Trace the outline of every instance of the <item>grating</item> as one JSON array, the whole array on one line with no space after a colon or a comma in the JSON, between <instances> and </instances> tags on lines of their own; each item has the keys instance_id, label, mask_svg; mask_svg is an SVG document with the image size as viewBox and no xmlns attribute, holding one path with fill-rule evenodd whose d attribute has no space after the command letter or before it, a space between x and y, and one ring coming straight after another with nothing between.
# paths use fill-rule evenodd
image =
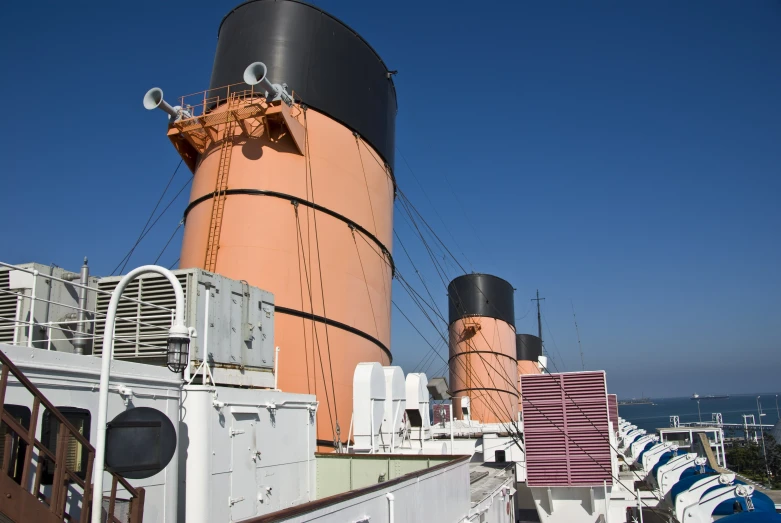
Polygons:
<instances>
[{"instance_id":1,"label":"grating","mask_svg":"<svg viewBox=\"0 0 781 523\"><path fill-rule=\"evenodd\" d=\"M175 292L167 278L157 275L147 275L136 279L127 286L123 293L123 297L131 298L144 303L121 299L118 309L115 329L114 358L160 358L166 355L168 331L172 323L172 317L175 306ZM98 356L102 355L102 340L105 330L105 320L111 295L98 292L97 298L95 334L96 340L94 354ZM113 292L120 280L100 280L97 285L100 290ZM187 274L177 274L176 276L182 286L186 298L188 294L188 281ZM169 310L162 310L157 307L163 307Z\"/></svg>"},{"instance_id":2,"label":"grating","mask_svg":"<svg viewBox=\"0 0 781 523\"><path fill-rule=\"evenodd\" d=\"M527 467L527 482L529 486L578 486L601 485L605 481L612 485L612 455L609 440L607 399L604 372L580 372L542 375L521 375Z\"/></svg>"},{"instance_id":3,"label":"grating","mask_svg":"<svg viewBox=\"0 0 781 523\"><path fill-rule=\"evenodd\" d=\"M9 344L13 342L14 335L15 321L17 310L17 294L9 290L9 275L10 271L7 268L0 270L0 342Z\"/></svg>"}]
</instances>

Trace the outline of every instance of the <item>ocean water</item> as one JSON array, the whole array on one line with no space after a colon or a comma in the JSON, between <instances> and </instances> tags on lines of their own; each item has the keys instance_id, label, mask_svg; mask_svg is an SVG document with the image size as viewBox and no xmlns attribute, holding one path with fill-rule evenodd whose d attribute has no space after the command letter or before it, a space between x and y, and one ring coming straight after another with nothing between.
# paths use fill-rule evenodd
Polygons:
<instances>
[{"instance_id":1,"label":"ocean water","mask_svg":"<svg viewBox=\"0 0 781 523\"><path fill-rule=\"evenodd\" d=\"M753 414L759 423L759 414L757 404L757 395L764 415L761 423L772 425L778 422L779 418L776 403L777 394L780 407L781 405L781 392L777 393L762 393L748 395L733 395L726 399L701 400L699 415L697 402L688 398L676 398L652 399L654 405L619 405L619 415L642 429L652 433L658 428L670 427L669 416L678 415L681 422L712 421L712 413L721 413L725 423L743 423L742 414Z\"/></svg>"}]
</instances>

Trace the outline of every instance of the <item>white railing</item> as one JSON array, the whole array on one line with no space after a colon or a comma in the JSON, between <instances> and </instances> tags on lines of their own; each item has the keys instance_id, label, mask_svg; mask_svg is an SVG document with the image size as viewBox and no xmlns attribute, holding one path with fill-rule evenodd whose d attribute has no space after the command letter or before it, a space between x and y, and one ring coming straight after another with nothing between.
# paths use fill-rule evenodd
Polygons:
<instances>
[{"instance_id":1,"label":"white railing","mask_svg":"<svg viewBox=\"0 0 781 523\"><path fill-rule=\"evenodd\" d=\"M57 282L76 290L83 289L88 293L101 294L111 296L111 292L68 279L60 278L35 269L11 264L0 261L0 270L17 271L32 275L31 285L17 290L11 290L9 277L9 288L0 288L0 296L14 296L16 304L16 316L0 315L0 332L13 330L12 344L51 350L57 342L72 344L79 341L85 341L95 347L95 324L104 321L106 314L97 311L97 306L90 308L80 308L78 298L74 297L71 301L49 299L37 295L36 291L46 285L53 285ZM56 321L47 318L41 322L36 319L36 304L44 303L51 307L60 307L70 310L75 318ZM169 326L157 325L143 321L137 317L117 316L117 323L131 325L142 326L167 336ZM162 311L173 320L173 309L123 295L120 303L130 302ZM115 341L127 341L141 346L158 349L158 346L145 343L141 340L151 336L147 334L130 336L115 335ZM46 334L41 337L35 337L36 329ZM86 313L86 318L78 319L80 311ZM22 316L25 309L29 313Z\"/></svg>"}]
</instances>

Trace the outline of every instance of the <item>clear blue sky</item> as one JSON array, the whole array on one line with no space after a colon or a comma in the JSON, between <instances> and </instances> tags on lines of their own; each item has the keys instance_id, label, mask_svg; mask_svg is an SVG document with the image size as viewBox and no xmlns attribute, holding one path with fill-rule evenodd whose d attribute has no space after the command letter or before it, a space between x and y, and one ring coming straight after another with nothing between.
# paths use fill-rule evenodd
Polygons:
<instances>
[{"instance_id":1,"label":"clear blue sky","mask_svg":"<svg viewBox=\"0 0 781 523\"><path fill-rule=\"evenodd\" d=\"M624 396L776 390L781 363L781 4L777 1L507 2L503 3L324 0L317 3L362 34L398 74L397 144L415 176L397 154L398 184L467 267L501 276L515 284L518 332L536 332L536 318L529 300L538 287L544 297L544 336L559 371L581 368L570 302L576 307L587 367L608 370L608 387ZM160 85L170 97L202 90L208 85L219 21L236 1L143 1L127 2L12 2L4 7L4 29L0 36L2 114L0 218L5 225L0 259L12 262L36 261L74 268L89 254L95 274L109 274L134 241L179 159L164 134L164 120L143 110L140 99L149 86ZM130 266L153 262L180 220L189 190L185 190L138 248ZM393 348L397 362L410 371L429 349L399 314L394 313ZM444 311L445 292L420 244L397 214L397 229ZM438 338L396 284L393 296L433 343ZM159 262L168 265L178 257L179 234ZM410 280L414 272L396 245L395 259ZM171 185L175 192L187 180L184 168Z\"/></svg>"}]
</instances>

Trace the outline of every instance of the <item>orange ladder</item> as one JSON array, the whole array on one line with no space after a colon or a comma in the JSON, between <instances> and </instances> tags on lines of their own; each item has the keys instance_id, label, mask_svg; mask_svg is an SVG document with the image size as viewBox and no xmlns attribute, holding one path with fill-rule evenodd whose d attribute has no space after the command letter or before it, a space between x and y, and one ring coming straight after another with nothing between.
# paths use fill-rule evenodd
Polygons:
<instances>
[{"instance_id":1,"label":"orange ladder","mask_svg":"<svg viewBox=\"0 0 781 523\"><path fill-rule=\"evenodd\" d=\"M228 99L227 118L223 131L218 168L213 196L213 202L204 263L204 269L211 272L215 272L223 217L224 211L233 146L233 139L237 123L234 111L239 105L240 99L232 93Z\"/></svg>"}]
</instances>

